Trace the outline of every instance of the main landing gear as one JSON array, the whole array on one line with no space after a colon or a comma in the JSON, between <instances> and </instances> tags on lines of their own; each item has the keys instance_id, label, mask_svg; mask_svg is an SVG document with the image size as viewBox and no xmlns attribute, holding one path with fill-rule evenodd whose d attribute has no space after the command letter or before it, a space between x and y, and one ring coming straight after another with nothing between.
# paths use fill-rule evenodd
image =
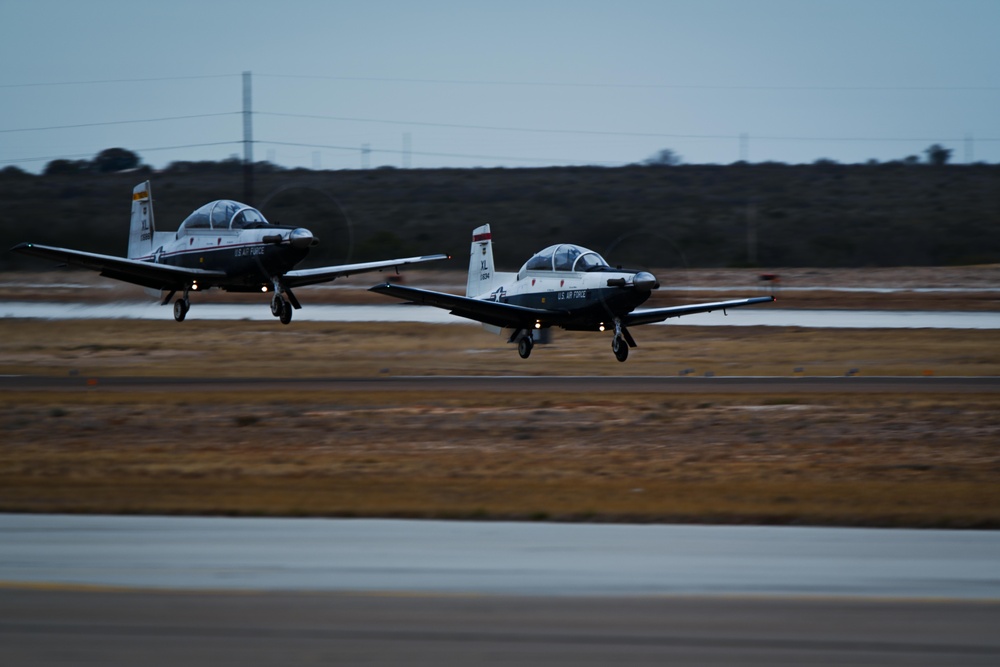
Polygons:
<instances>
[{"instance_id":1,"label":"main landing gear","mask_svg":"<svg viewBox=\"0 0 1000 667\"><path fill-rule=\"evenodd\" d=\"M189 299L185 298L178 298L174 304L173 311L174 319L178 322L183 322L190 307Z\"/></svg>"},{"instance_id":2,"label":"main landing gear","mask_svg":"<svg viewBox=\"0 0 1000 667\"><path fill-rule=\"evenodd\" d=\"M519 356L523 359L527 359L530 355L534 345L533 339L530 335L526 335L520 339L518 343L518 350Z\"/></svg>"},{"instance_id":3,"label":"main landing gear","mask_svg":"<svg viewBox=\"0 0 1000 667\"><path fill-rule=\"evenodd\" d=\"M532 330L528 329L516 329L507 342L510 343L517 343L519 356L523 359L527 359L530 355L535 343L532 334Z\"/></svg>"},{"instance_id":4,"label":"main landing gear","mask_svg":"<svg viewBox=\"0 0 1000 667\"><path fill-rule=\"evenodd\" d=\"M178 322L184 321L187 313L190 309L190 305L189 292L191 287L184 288L183 296L177 299L174 303L173 313L174 319ZM175 292L171 291L163 303L163 305L166 305Z\"/></svg>"}]
</instances>

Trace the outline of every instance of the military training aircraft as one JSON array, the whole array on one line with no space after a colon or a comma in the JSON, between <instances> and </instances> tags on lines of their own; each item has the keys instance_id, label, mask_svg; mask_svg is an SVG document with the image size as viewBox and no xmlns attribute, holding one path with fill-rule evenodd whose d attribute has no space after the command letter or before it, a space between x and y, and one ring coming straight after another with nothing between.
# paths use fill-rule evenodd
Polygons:
<instances>
[{"instance_id":1,"label":"military training aircraft","mask_svg":"<svg viewBox=\"0 0 1000 667\"><path fill-rule=\"evenodd\" d=\"M272 292L271 313L286 325L292 320L292 309L302 308L291 288L325 282L353 274L448 258L445 254L422 256L300 270L292 270L319 241L308 229L272 224L256 209L233 200L217 200L200 207L185 219L176 232L160 232L155 230L150 182L146 181L133 189L128 255L124 258L30 243L19 243L12 251L99 271L102 276L143 286L156 293L169 292L160 305L167 305L177 292L183 293L174 304L174 319L183 321L190 307L189 293L215 287L232 292Z\"/></svg>"},{"instance_id":2,"label":"military training aircraft","mask_svg":"<svg viewBox=\"0 0 1000 667\"><path fill-rule=\"evenodd\" d=\"M628 326L659 322L678 316L733 308L774 301L771 296L643 310L634 310L649 298L653 289L660 288L657 279L649 272L612 268L598 253L574 244L553 245L538 252L527 261L516 274L495 272L490 225L484 225L473 231L466 297L387 283L371 287L372 291L416 303L445 309L456 315L481 322L486 329L508 337L508 343L517 343L519 355L528 359L534 344L533 331L553 326L579 331L613 331L612 350L620 362L627 360L629 348L637 346L629 331Z\"/></svg>"}]
</instances>

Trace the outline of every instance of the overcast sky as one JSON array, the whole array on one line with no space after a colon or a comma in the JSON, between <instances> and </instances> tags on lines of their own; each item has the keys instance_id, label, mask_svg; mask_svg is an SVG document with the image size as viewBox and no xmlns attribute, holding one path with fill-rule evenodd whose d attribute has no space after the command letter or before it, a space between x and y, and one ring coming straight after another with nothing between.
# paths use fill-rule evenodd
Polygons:
<instances>
[{"instance_id":1,"label":"overcast sky","mask_svg":"<svg viewBox=\"0 0 1000 667\"><path fill-rule=\"evenodd\" d=\"M728 164L738 160L810 163L822 157L848 163L919 156L934 142L953 150L952 162L1000 160L1000 0L621 0L387 1L222 0L118 1L0 0L0 167L13 164L37 173L53 157L90 158L107 147L125 147L156 168L178 160L216 160L243 155L243 71L252 71L254 158L284 165L330 169L390 166L516 167L573 164L620 165L642 161L667 147L687 162Z\"/></svg>"}]
</instances>

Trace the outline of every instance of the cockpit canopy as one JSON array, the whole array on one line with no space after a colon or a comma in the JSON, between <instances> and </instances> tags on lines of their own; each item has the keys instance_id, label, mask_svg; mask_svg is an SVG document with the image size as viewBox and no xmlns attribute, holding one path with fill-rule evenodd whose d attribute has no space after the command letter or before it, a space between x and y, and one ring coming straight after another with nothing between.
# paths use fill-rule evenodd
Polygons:
<instances>
[{"instance_id":1,"label":"cockpit canopy","mask_svg":"<svg viewBox=\"0 0 1000 667\"><path fill-rule=\"evenodd\" d=\"M520 273L527 271L562 271L583 272L610 265L597 253L584 247L572 244L559 244L551 246L540 251L530 258L521 268Z\"/></svg>"},{"instance_id":2,"label":"cockpit canopy","mask_svg":"<svg viewBox=\"0 0 1000 667\"><path fill-rule=\"evenodd\" d=\"M242 203L231 200L217 200L204 205L187 217L178 229L178 236L195 229L218 230L240 229L269 224L265 217L257 210Z\"/></svg>"}]
</instances>

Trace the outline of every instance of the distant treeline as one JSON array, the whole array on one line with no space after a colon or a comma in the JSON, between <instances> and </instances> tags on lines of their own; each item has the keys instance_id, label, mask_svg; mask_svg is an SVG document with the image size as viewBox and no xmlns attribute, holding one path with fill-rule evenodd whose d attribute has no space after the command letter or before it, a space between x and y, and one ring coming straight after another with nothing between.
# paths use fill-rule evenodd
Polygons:
<instances>
[{"instance_id":1,"label":"distant treeline","mask_svg":"<svg viewBox=\"0 0 1000 667\"><path fill-rule=\"evenodd\" d=\"M646 267L801 266L841 267L1000 263L1000 166L896 163L849 165L821 162L810 165L764 164L644 166L609 168L472 169L405 170L389 168L336 171L281 170L261 164L254 178L252 201L273 222L309 227L322 241L307 261L310 265L444 251L455 255L454 268L463 270L472 228L487 223L492 224L498 265L513 271L533 252L552 243L574 242L604 253L611 263ZM192 210L213 199L245 199L242 166L232 160L220 163L176 163L160 173L144 168L109 174L83 170L34 176L15 169L0 170L0 207L4 248L25 240L123 256L126 249L132 186L151 179L158 230L174 230ZM46 268L46 263L2 252L0 269Z\"/></svg>"}]
</instances>

